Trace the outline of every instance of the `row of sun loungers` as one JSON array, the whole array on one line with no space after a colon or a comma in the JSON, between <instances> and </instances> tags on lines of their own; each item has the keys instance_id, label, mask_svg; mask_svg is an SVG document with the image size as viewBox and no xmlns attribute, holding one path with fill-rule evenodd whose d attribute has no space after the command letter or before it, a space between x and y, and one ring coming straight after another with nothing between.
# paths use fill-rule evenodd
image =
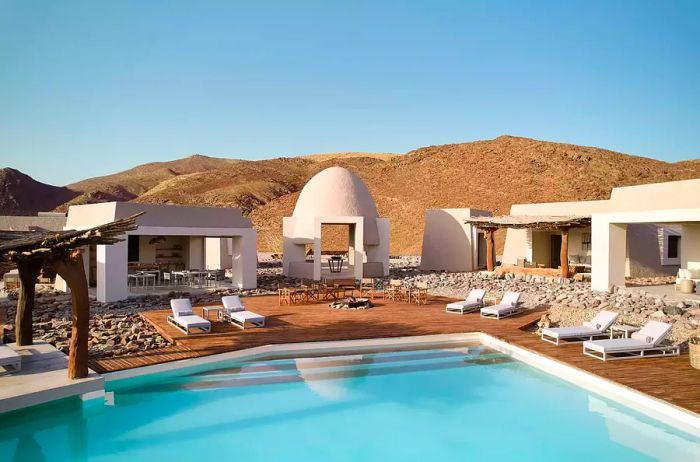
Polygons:
<instances>
[{"instance_id":1,"label":"row of sun loungers","mask_svg":"<svg viewBox=\"0 0 700 462\"><path fill-rule=\"evenodd\" d=\"M618 313L602 310L594 318L580 326L552 328L546 328L541 331L541 339L559 346L564 341L568 343L583 342L583 354L605 361L609 360L630 358L667 356L680 354L680 348L676 346L666 346L661 343L669 335L673 325L657 321L649 321L637 332L632 333L629 338L612 338L611 329L619 317ZM481 289L472 289L465 300L446 304L446 313L452 313L463 314L479 310L481 317L500 319L513 315L523 310L520 304L520 294L515 292L506 292L498 305L484 307L484 300L486 291Z\"/></svg>"},{"instance_id":2,"label":"row of sun loungers","mask_svg":"<svg viewBox=\"0 0 700 462\"><path fill-rule=\"evenodd\" d=\"M496 305L485 307L484 302L486 291L481 289L472 289L465 300L451 303L446 305L446 312L462 314L480 310L481 317L485 317L499 319L514 315L524 310L520 305L520 293L514 292L506 292L500 302Z\"/></svg>"},{"instance_id":3,"label":"row of sun loungers","mask_svg":"<svg viewBox=\"0 0 700 462\"><path fill-rule=\"evenodd\" d=\"M541 338L545 341L558 345L565 339L568 343L583 342L583 354L605 361L609 360L642 357L652 357L676 355L680 354L680 348L676 346L668 346L662 345L663 340L670 334L672 328L671 324L655 321L649 321L637 332L632 333L629 338L613 338L609 331L619 317L618 313L602 310L590 321L578 326L542 329ZM596 340L595 337L608 337Z\"/></svg>"},{"instance_id":4,"label":"row of sun loungers","mask_svg":"<svg viewBox=\"0 0 700 462\"><path fill-rule=\"evenodd\" d=\"M211 321L194 314L190 299L183 298L170 300L172 315L167 318L168 322L181 331L188 335L196 332L207 333L211 332ZM220 321L228 322L244 330L246 324L250 324L260 327L264 327L265 323L265 317L256 313L247 310L240 299L241 298L236 295L222 297L222 306L217 308Z\"/></svg>"}]
</instances>

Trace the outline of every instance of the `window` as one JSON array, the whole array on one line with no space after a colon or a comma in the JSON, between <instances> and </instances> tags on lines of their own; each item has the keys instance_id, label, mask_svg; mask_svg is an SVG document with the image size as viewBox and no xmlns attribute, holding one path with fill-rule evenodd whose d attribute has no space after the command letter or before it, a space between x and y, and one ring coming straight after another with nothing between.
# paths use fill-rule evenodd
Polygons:
<instances>
[{"instance_id":1,"label":"window","mask_svg":"<svg viewBox=\"0 0 700 462\"><path fill-rule=\"evenodd\" d=\"M128 262L139 262L139 235L128 235Z\"/></svg>"},{"instance_id":2,"label":"window","mask_svg":"<svg viewBox=\"0 0 700 462\"><path fill-rule=\"evenodd\" d=\"M675 259L679 258L679 250L680 240L681 236L675 235L668 235L667 256L668 259Z\"/></svg>"},{"instance_id":3,"label":"window","mask_svg":"<svg viewBox=\"0 0 700 462\"><path fill-rule=\"evenodd\" d=\"M591 232L585 233L586 232L582 233L582 250L585 251L590 251L591 249Z\"/></svg>"}]
</instances>

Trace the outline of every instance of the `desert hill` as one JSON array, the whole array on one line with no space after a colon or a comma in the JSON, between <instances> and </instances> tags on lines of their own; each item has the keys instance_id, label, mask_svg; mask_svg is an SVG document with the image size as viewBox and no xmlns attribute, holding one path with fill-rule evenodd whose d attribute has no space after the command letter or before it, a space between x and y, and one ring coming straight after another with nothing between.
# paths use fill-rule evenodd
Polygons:
<instances>
[{"instance_id":1,"label":"desert hill","mask_svg":"<svg viewBox=\"0 0 700 462\"><path fill-rule=\"evenodd\" d=\"M508 213L513 203L607 199L612 187L695 178L700 178L700 162L694 161L671 163L590 147L540 141L519 137L503 136L492 140L421 148L369 167L350 162L345 166L362 177L367 184L377 203L380 214L391 219L391 252L397 254L418 254L421 246L424 214L425 208L470 207L491 210L495 213ZM297 197L297 193L278 198L253 212L252 217L259 231L260 246L276 248L280 245L281 217L291 215Z\"/></svg>"},{"instance_id":2,"label":"desert hill","mask_svg":"<svg viewBox=\"0 0 700 462\"><path fill-rule=\"evenodd\" d=\"M77 194L67 188L54 186L39 182L27 175L12 168L0 168L0 214L11 215L32 213L50 210L73 198Z\"/></svg>"},{"instance_id":3,"label":"desert hill","mask_svg":"<svg viewBox=\"0 0 700 462\"><path fill-rule=\"evenodd\" d=\"M596 148L507 136L502 136L492 140L424 147L405 154L334 153L253 161L215 158L197 155L174 161L145 164L117 174L89 179L61 188L63 202L37 195L36 203L46 204L43 209L59 208L64 211L69 204L119 200L131 200L141 202L241 207L252 219L259 232L259 250L279 251L281 247L281 218L292 213L298 193L311 176L329 166L338 165L348 168L363 178L375 198L380 214L391 219L392 254L416 254L420 252L425 208L470 207L491 210L497 213L507 213L513 203L605 199L613 187L694 178L700 178L700 159L671 163ZM30 200L24 199L16 207L22 208ZM0 188L7 187L6 182L0 180Z\"/></svg>"}]
</instances>

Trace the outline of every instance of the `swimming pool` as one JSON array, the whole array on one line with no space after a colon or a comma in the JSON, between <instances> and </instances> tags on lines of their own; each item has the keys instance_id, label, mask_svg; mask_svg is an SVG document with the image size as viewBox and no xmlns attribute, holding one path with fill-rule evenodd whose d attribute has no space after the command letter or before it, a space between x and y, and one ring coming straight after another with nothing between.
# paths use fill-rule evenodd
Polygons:
<instances>
[{"instance_id":1,"label":"swimming pool","mask_svg":"<svg viewBox=\"0 0 700 462\"><path fill-rule=\"evenodd\" d=\"M604 461L698 461L700 438L680 432L625 407L567 383L482 345L443 349L346 354L330 357L293 358L244 362L226 362L112 382L111 406L95 400L90 405L69 399L3 415L0 421L0 452L14 462L83 461L300 460L385 460Z\"/></svg>"}]
</instances>

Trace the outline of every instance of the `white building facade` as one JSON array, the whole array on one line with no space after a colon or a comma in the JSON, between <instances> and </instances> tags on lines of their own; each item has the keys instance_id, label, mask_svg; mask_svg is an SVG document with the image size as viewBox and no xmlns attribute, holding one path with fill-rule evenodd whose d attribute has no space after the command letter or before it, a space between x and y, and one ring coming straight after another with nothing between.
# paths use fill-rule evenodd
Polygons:
<instances>
[{"instance_id":1,"label":"white building facade","mask_svg":"<svg viewBox=\"0 0 700 462\"><path fill-rule=\"evenodd\" d=\"M257 287L257 262L256 233L249 218L241 216L240 209L147 204L124 202L103 203L73 206L69 208L65 229L86 229L143 212L137 220L138 229L127 233L127 239L117 244L82 250L88 280L95 283L97 300L103 302L123 300L129 297L128 275L131 267L149 267L164 272L179 270L228 270L231 284L236 288L249 289ZM59 278L56 282L57 290L66 290L65 282Z\"/></svg>"},{"instance_id":2,"label":"white building facade","mask_svg":"<svg viewBox=\"0 0 700 462\"><path fill-rule=\"evenodd\" d=\"M311 179L300 192L292 217L283 217L283 273L289 277L319 280L325 277L352 277L356 279L387 276L389 272L389 220L378 216L376 206L368 189L361 179L345 168L339 167L331 167L320 172ZM349 247L339 272L334 273L330 271L329 260L323 258L321 245L323 225L347 225Z\"/></svg>"}]
</instances>

